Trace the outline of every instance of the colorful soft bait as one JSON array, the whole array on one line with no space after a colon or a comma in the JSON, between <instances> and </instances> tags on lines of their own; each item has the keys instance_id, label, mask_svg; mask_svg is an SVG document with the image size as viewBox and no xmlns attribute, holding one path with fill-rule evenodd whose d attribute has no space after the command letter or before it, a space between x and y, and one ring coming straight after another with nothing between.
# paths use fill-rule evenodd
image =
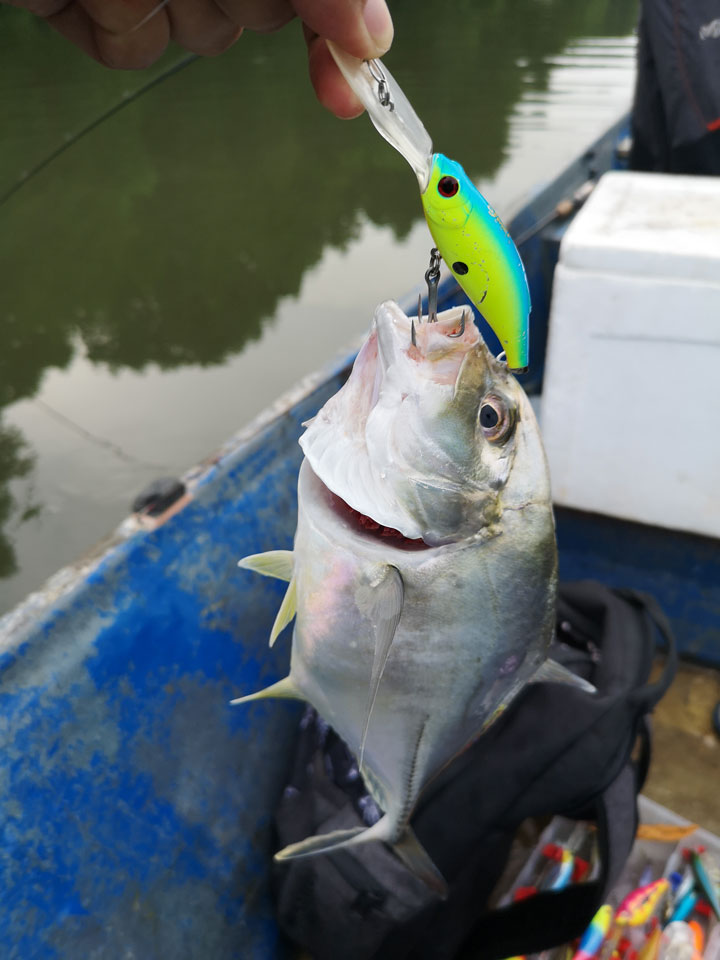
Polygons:
<instances>
[{"instance_id":1,"label":"colorful soft bait","mask_svg":"<svg viewBox=\"0 0 720 960\"><path fill-rule=\"evenodd\" d=\"M644 924L653 916L669 889L669 880L663 877L651 883L634 890L623 900L618 909L616 917L616 923L621 926L639 926Z\"/></svg>"},{"instance_id":2,"label":"colorful soft bait","mask_svg":"<svg viewBox=\"0 0 720 960\"><path fill-rule=\"evenodd\" d=\"M428 186L421 196L426 219L434 241L441 255L462 288L490 325L501 343L510 369L520 371L528 366L528 320L530 309L530 296L524 268L516 246L496 213L469 179L460 164L441 154L434 154Z\"/></svg>"},{"instance_id":3,"label":"colorful soft bait","mask_svg":"<svg viewBox=\"0 0 720 960\"><path fill-rule=\"evenodd\" d=\"M517 248L494 211L457 163L433 151L432 142L422 123L393 77L379 60L360 61L328 42L329 48L347 82L366 108L373 123L382 136L399 151L412 167L418 179L424 212L437 249L468 297L479 310L499 339L510 370L522 373L528 365L530 295L524 269Z\"/></svg>"},{"instance_id":4,"label":"colorful soft bait","mask_svg":"<svg viewBox=\"0 0 720 960\"><path fill-rule=\"evenodd\" d=\"M589 960L596 957L609 932L613 916L613 908L607 904L600 907L580 940L578 948L572 960Z\"/></svg>"}]
</instances>

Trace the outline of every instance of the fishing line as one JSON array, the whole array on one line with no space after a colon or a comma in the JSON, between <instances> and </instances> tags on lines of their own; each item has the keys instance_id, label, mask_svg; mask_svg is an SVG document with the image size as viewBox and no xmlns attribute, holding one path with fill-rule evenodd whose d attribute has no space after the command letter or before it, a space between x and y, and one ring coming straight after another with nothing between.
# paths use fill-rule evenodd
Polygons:
<instances>
[{"instance_id":1,"label":"fishing line","mask_svg":"<svg viewBox=\"0 0 720 960\"><path fill-rule=\"evenodd\" d=\"M150 469L154 471L160 470L168 472L164 465L147 461L127 452L117 444L93 433L71 419L44 401L38 398L33 398L32 403L38 406L54 419L86 440L109 451L124 462Z\"/></svg>"},{"instance_id":2,"label":"fishing line","mask_svg":"<svg viewBox=\"0 0 720 960\"><path fill-rule=\"evenodd\" d=\"M138 30L148 22L166 6L170 3L170 0L161 0L161 2L144 17L128 32L132 33Z\"/></svg>"},{"instance_id":3,"label":"fishing line","mask_svg":"<svg viewBox=\"0 0 720 960\"><path fill-rule=\"evenodd\" d=\"M0 208L24 186L32 179L46 168L67 150L110 118L138 99L150 90L172 76L178 73L201 57L197 54L189 54L153 78L136 90L124 96L121 100L66 140L13 184L7 191L0 195ZM156 9L160 9L164 4Z\"/></svg>"}]
</instances>

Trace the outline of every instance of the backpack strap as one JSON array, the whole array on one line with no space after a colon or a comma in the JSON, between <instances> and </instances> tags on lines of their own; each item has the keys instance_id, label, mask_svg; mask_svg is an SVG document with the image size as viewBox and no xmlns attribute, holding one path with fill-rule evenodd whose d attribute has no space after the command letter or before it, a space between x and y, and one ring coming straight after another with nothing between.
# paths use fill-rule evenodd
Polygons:
<instances>
[{"instance_id":1,"label":"backpack strap","mask_svg":"<svg viewBox=\"0 0 720 960\"><path fill-rule=\"evenodd\" d=\"M619 589L615 592L634 606L643 616L649 630L655 628L664 641L666 657L662 672L656 680L632 691L630 697L634 704L644 707L646 711L652 710L668 689L676 673L678 661L677 646L671 626L666 616L653 596L639 591L627 589Z\"/></svg>"}]
</instances>

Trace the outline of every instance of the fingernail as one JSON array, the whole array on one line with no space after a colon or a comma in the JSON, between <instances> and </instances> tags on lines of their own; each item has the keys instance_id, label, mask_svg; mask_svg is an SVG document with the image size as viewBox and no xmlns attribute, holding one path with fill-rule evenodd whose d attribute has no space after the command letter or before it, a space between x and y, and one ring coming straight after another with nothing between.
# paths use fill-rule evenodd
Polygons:
<instances>
[{"instance_id":1,"label":"fingernail","mask_svg":"<svg viewBox=\"0 0 720 960\"><path fill-rule=\"evenodd\" d=\"M384 54L391 46L394 34L394 30L391 16L385 0L367 0L364 7L363 16L366 27L372 39L378 47L378 55Z\"/></svg>"}]
</instances>

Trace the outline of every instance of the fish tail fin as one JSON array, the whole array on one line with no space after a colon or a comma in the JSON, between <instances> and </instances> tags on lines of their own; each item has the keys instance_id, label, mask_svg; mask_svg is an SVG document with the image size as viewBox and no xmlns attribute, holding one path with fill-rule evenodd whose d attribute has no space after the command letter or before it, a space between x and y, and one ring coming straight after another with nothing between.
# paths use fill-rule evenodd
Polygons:
<instances>
[{"instance_id":1,"label":"fish tail fin","mask_svg":"<svg viewBox=\"0 0 720 960\"><path fill-rule=\"evenodd\" d=\"M277 861L282 862L323 854L374 841L383 841L389 844L405 865L443 899L447 898L448 888L445 880L410 828L406 828L398 839L394 839L397 833L397 825L386 815L369 828L358 827L314 836L287 846L274 855Z\"/></svg>"},{"instance_id":2,"label":"fish tail fin","mask_svg":"<svg viewBox=\"0 0 720 960\"><path fill-rule=\"evenodd\" d=\"M252 701L269 698L292 699L304 700L305 698L297 687L292 679L288 676L262 690L256 692L230 701L230 705L236 705Z\"/></svg>"}]
</instances>

